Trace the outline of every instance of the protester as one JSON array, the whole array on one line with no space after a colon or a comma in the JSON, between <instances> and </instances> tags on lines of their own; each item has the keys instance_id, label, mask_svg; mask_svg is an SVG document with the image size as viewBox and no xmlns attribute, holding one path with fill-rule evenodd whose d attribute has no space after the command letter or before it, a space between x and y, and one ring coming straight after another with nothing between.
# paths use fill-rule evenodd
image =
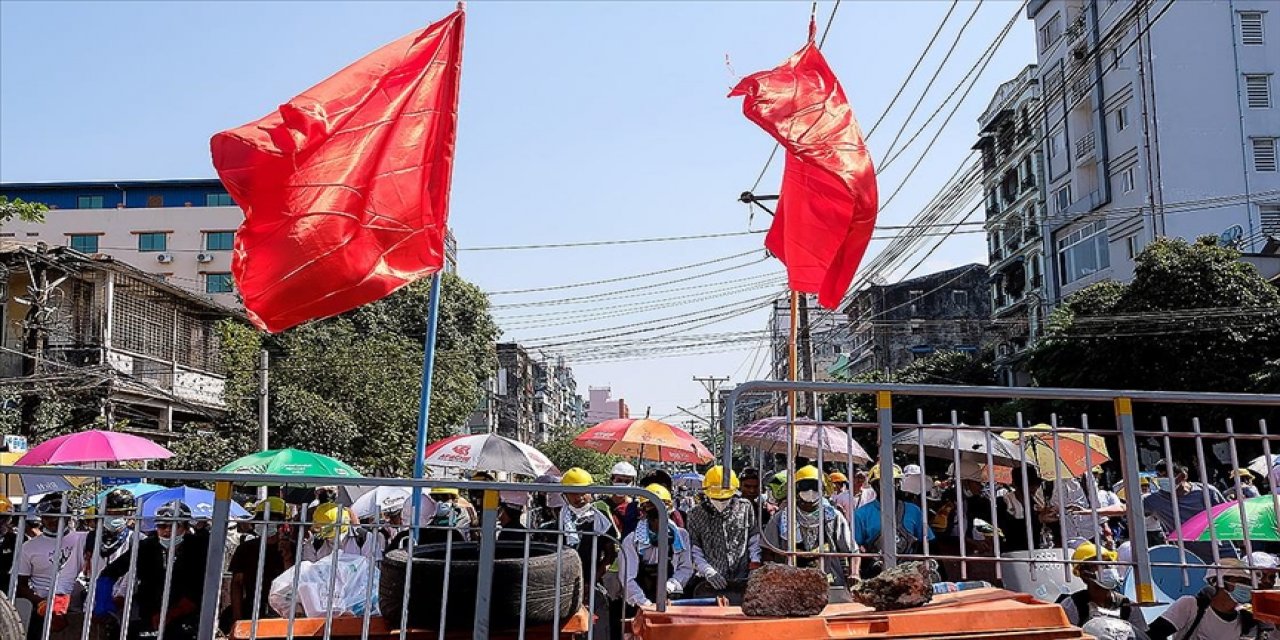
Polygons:
<instances>
[{"instance_id":1,"label":"protester","mask_svg":"<svg viewBox=\"0 0 1280 640\"><path fill-rule=\"evenodd\" d=\"M270 497L255 505L253 523L258 534L242 542L232 556L229 569L232 576L230 588L230 604L233 620L251 619L253 612L255 595L258 589L259 556L262 555L262 591L259 603L259 616L268 617L273 613L266 599L271 582L294 564L295 554L294 544L287 523L287 505L279 497ZM265 540L266 550L262 549Z\"/></svg>"},{"instance_id":2,"label":"protester","mask_svg":"<svg viewBox=\"0 0 1280 640\"><path fill-rule=\"evenodd\" d=\"M1091 542L1085 542L1076 547L1071 561L1081 563L1090 562L1095 564L1075 564L1072 572L1085 583L1085 589L1061 596L1058 600L1072 625L1082 628L1095 637L1119 640L1144 637L1147 625L1140 609L1118 592L1122 583L1121 573L1112 565L1117 559L1116 553L1105 548L1101 549Z\"/></svg>"},{"instance_id":3,"label":"protester","mask_svg":"<svg viewBox=\"0 0 1280 640\"><path fill-rule=\"evenodd\" d=\"M797 470L794 489L796 497L795 522L791 522L790 509L783 505L765 529L764 540L770 548L766 553L772 561L783 562L787 557L782 553L790 551L792 540L797 551L852 553L851 535L848 522L838 509L822 497L822 476L816 467L806 466ZM822 566L831 584L838 586L846 586L849 576L841 559L833 557L823 557ZM817 566L818 559L810 557L799 557L796 564L803 567Z\"/></svg>"},{"instance_id":4,"label":"protester","mask_svg":"<svg viewBox=\"0 0 1280 640\"><path fill-rule=\"evenodd\" d=\"M730 488L723 488L724 468L715 465L704 475L702 496L698 505L688 515L688 529L693 563L701 580L697 584L692 595L698 598L724 596L734 605L740 605L750 572L759 566L761 554L756 511L751 502L737 495L740 480L733 471L729 470Z\"/></svg>"},{"instance_id":5,"label":"protester","mask_svg":"<svg viewBox=\"0 0 1280 640\"><path fill-rule=\"evenodd\" d=\"M621 580L624 590L624 599L629 608L650 607L657 598L657 590L662 587L668 597L682 594L685 585L694 574L694 567L691 555L689 534L669 520L665 534L668 539L668 558L667 579L664 585L657 584L659 552L658 543L660 520L657 508L645 496L638 499L643 516L635 530L622 540ZM670 493L663 485L651 484L644 488L656 495L670 510L673 505Z\"/></svg>"},{"instance_id":6,"label":"protester","mask_svg":"<svg viewBox=\"0 0 1280 640\"><path fill-rule=\"evenodd\" d=\"M1238 559L1228 558L1220 562L1223 568L1210 571L1207 580L1209 584L1197 594L1184 596L1178 599L1150 625L1148 635L1151 640L1234 640L1252 636L1257 625L1248 607L1252 600L1253 586L1248 566Z\"/></svg>"},{"instance_id":7,"label":"protester","mask_svg":"<svg viewBox=\"0 0 1280 640\"><path fill-rule=\"evenodd\" d=\"M893 468L895 493L892 497L895 501L895 511L898 520L893 543L898 554L917 554L923 551L920 541L926 538L932 540L934 534L925 525L923 513L915 500L902 491L902 484L910 482L917 495L926 486L927 478L923 473L915 473L908 477L896 464ZM878 498L858 508L854 516L854 542L863 553L878 554L883 552L885 543L881 525L882 513L881 502ZM884 566L882 560L865 558L859 564L861 577L866 578L874 577L883 571ZM872 469L875 474L878 466Z\"/></svg>"}]
</instances>

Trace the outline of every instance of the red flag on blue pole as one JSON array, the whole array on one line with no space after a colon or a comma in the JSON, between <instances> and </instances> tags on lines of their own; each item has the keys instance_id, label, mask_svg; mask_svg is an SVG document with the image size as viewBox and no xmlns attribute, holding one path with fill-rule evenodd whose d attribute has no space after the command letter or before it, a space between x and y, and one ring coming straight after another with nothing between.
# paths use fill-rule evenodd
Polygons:
<instances>
[{"instance_id":1,"label":"red flag on blue pole","mask_svg":"<svg viewBox=\"0 0 1280 640\"><path fill-rule=\"evenodd\" d=\"M233 277L254 325L275 333L307 321L336 315L387 296L403 286L442 270L456 130L464 19L461 8L440 21L378 49L256 121L215 135L210 143L214 165L229 193L245 212L245 220L236 235L232 265Z\"/></svg>"},{"instance_id":2,"label":"red flag on blue pole","mask_svg":"<svg viewBox=\"0 0 1280 640\"><path fill-rule=\"evenodd\" d=\"M832 310L838 307L849 287L872 236L879 204L875 171L853 111L836 76L812 39L812 23L809 42L780 66L744 77L729 95L744 96L743 113L777 140L786 152L785 170L777 209L764 245L786 265L791 290L818 294L819 304Z\"/></svg>"}]
</instances>

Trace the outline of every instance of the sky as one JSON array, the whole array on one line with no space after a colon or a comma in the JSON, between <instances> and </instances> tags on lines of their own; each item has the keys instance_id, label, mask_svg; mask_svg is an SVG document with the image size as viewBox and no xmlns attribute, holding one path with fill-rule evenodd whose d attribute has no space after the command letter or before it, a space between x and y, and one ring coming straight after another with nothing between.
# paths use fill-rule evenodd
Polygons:
<instances>
[{"instance_id":1,"label":"sky","mask_svg":"<svg viewBox=\"0 0 1280 640\"><path fill-rule=\"evenodd\" d=\"M683 421L680 406L705 414L705 392L692 376L730 376L731 384L766 375L769 355L762 353L769 295L782 292L783 266L764 256L761 233L666 242L537 249L478 249L741 232L768 228L768 215L750 217L737 195L751 187L769 156L773 141L741 115L741 101L725 97L740 76L775 66L805 43L810 2L583 2L469 2L450 224L459 243L459 274L489 292L503 340L531 345L534 357L568 355L583 396L589 386L608 386L637 414ZM454 2L26 2L0 1L0 182L214 177L207 148L211 134L254 120L373 49L447 15ZM846 0L839 6L823 49L866 131L884 114L880 130L867 141L877 163L901 126L909 139L1021 8L1014 2L960 0L934 47L893 108L884 113L952 3L915 0L884 2ZM950 110L950 105L879 179L882 198L902 184L902 193L880 213L879 225L905 224L936 193L970 153L981 115L998 86L1035 60L1033 27L1023 14L931 149L924 149ZM949 236L913 275L985 260L983 235ZM914 117L904 122L953 41L958 43ZM776 193L782 162L777 160L766 174L757 193ZM675 351L665 340L690 334L709 337ZM817 10L820 32L832 12L833 1L823 0ZM863 264L887 243L874 240ZM919 157L921 166L902 183Z\"/></svg>"}]
</instances>

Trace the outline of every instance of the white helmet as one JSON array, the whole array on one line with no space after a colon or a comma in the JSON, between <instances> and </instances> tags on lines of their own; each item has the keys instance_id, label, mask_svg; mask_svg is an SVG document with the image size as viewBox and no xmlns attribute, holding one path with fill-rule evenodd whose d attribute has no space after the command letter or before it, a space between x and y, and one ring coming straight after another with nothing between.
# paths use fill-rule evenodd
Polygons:
<instances>
[{"instance_id":1,"label":"white helmet","mask_svg":"<svg viewBox=\"0 0 1280 640\"><path fill-rule=\"evenodd\" d=\"M635 478L637 474L636 468L631 463L624 461L615 464L610 471L611 476L617 476Z\"/></svg>"}]
</instances>

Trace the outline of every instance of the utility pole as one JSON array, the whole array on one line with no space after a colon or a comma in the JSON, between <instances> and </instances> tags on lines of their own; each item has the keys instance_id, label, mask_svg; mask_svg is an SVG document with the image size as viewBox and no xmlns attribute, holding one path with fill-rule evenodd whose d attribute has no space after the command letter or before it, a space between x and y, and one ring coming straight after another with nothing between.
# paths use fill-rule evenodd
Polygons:
<instances>
[{"instance_id":1,"label":"utility pole","mask_svg":"<svg viewBox=\"0 0 1280 640\"><path fill-rule=\"evenodd\" d=\"M268 431L269 415L269 353L264 347L260 352L258 375L258 413L259 445L260 451L269 451L269 435ZM265 500L267 496L267 487L259 487L258 496L260 500Z\"/></svg>"},{"instance_id":2,"label":"utility pole","mask_svg":"<svg viewBox=\"0 0 1280 640\"><path fill-rule=\"evenodd\" d=\"M710 410L710 431L708 440L713 441L718 428L717 415L717 402L719 389L722 384L729 381L728 377L707 376L703 377L694 376L693 380L702 384L708 393L709 399L708 399Z\"/></svg>"}]
</instances>

